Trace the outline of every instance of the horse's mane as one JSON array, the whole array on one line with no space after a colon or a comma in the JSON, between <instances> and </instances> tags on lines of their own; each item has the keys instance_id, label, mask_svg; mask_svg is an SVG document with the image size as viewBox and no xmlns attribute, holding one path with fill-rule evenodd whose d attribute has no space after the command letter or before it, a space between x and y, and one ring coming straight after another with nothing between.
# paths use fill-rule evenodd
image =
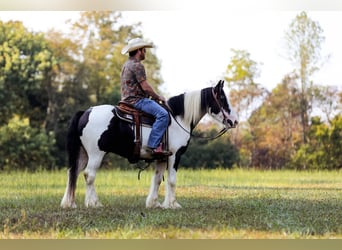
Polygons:
<instances>
[{"instance_id":1,"label":"horse's mane","mask_svg":"<svg viewBox=\"0 0 342 250\"><path fill-rule=\"evenodd\" d=\"M201 118L202 118L203 114L201 106L201 91L195 91L187 93L186 93L175 96L169 99L168 104L172 111L174 116L182 116L184 120L185 123L190 125L192 126L197 124Z\"/></svg>"},{"instance_id":2,"label":"horse's mane","mask_svg":"<svg viewBox=\"0 0 342 250\"><path fill-rule=\"evenodd\" d=\"M184 106L187 112L185 112L184 119L186 124L196 125L202 117L203 115L201 111L201 91L193 91L195 92L190 92L185 94L184 102Z\"/></svg>"}]
</instances>

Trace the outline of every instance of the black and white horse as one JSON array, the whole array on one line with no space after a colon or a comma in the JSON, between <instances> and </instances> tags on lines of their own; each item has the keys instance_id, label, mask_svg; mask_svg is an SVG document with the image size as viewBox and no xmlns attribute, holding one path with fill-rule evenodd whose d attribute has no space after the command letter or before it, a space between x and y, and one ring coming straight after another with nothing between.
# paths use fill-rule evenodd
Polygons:
<instances>
[{"instance_id":1,"label":"black and white horse","mask_svg":"<svg viewBox=\"0 0 342 250\"><path fill-rule=\"evenodd\" d=\"M116 107L111 105L100 105L92 107L85 111L80 111L75 114L70 125L68 135L68 150L70 167L68 171L68 180L66 190L63 198L61 202L61 207L65 208L70 207L76 207L75 200L75 196L76 182L79 174L83 169L86 185L85 206L90 207L102 206L95 191L94 183L97 169L100 167L102 160L106 153L111 152L118 154L124 157L129 158L134 149L134 127L129 123L118 118L115 111ZM171 120L168 130L169 141L168 150L174 153L165 161L156 161L156 166L154 174L146 201L146 208L153 208L159 207L166 208L180 208L181 206L176 200L175 190L176 186L176 174L181 155L185 152L189 143L191 136L191 132L195 127L203 116L207 113L222 124L228 129L234 127L238 122L236 117L229 106L228 101L223 89L224 81L219 81L215 87L205 88L201 90L182 94L168 99L168 105L172 111ZM165 199L161 205L158 201L158 191L166 168L168 172ZM146 145L148 137L151 129L147 127L142 127L142 145ZM143 158L144 152L141 153Z\"/></svg>"}]
</instances>

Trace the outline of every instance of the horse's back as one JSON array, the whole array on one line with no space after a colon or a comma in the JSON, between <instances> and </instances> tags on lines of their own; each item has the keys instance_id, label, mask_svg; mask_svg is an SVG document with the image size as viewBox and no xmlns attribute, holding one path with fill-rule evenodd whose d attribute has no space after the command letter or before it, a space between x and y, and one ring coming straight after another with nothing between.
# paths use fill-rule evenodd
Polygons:
<instances>
[{"instance_id":1,"label":"horse's back","mask_svg":"<svg viewBox=\"0 0 342 250\"><path fill-rule=\"evenodd\" d=\"M113 105L97 105L99 106L94 106L85 111L83 115L80 120L79 126L84 129L80 132L80 136L82 143L86 149L97 147L96 143L93 143L100 139L103 132L107 130L110 123L114 115L113 111L114 107Z\"/></svg>"},{"instance_id":2,"label":"horse's back","mask_svg":"<svg viewBox=\"0 0 342 250\"><path fill-rule=\"evenodd\" d=\"M101 123L103 124L110 121L114 114L113 113L114 107L115 106L106 104L104 105L100 105L89 108L89 121L91 121L93 123Z\"/></svg>"}]
</instances>

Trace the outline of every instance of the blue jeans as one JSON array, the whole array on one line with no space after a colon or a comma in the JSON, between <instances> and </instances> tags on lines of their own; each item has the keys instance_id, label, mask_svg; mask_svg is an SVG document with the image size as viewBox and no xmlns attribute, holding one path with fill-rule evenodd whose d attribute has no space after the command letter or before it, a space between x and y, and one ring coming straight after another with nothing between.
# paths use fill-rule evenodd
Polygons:
<instances>
[{"instance_id":1,"label":"blue jeans","mask_svg":"<svg viewBox=\"0 0 342 250\"><path fill-rule=\"evenodd\" d=\"M169 116L167 111L157 103L154 101L147 98L142 98L144 99L139 100L134 104L135 108L143 111L154 116L156 120L155 121L152 127L147 146L154 149L158 147L167 128L169 123Z\"/></svg>"}]
</instances>

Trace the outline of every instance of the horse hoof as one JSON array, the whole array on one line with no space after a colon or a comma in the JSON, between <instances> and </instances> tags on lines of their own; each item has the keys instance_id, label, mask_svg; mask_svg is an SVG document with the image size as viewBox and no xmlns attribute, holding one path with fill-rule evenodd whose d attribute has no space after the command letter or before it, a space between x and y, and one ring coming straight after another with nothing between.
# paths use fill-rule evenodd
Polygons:
<instances>
[{"instance_id":1,"label":"horse hoof","mask_svg":"<svg viewBox=\"0 0 342 250\"><path fill-rule=\"evenodd\" d=\"M59 206L63 209L67 209L69 208L73 209L77 208L77 205L74 203L70 205L62 204Z\"/></svg>"},{"instance_id":2,"label":"horse hoof","mask_svg":"<svg viewBox=\"0 0 342 250\"><path fill-rule=\"evenodd\" d=\"M146 204L146 208L151 209L158 208L162 208L162 205L158 202L156 202L152 204Z\"/></svg>"},{"instance_id":3,"label":"horse hoof","mask_svg":"<svg viewBox=\"0 0 342 250\"><path fill-rule=\"evenodd\" d=\"M64 209L71 208L77 208L77 206L75 202L76 201L71 201L67 199L63 198L63 200L61 202L60 207Z\"/></svg>"},{"instance_id":4,"label":"horse hoof","mask_svg":"<svg viewBox=\"0 0 342 250\"><path fill-rule=\"evenodd\" d=\"M85 205L87 207L91 207L96 208L103 207L103 206L99 201L95 201L93 202L86 202Z\"/></svg>"},{"instance_id":5,"label":"horse hoof","mask_svg":"<svg viewBox=\"0 0 342 250\"><path fill-rule=\"evenodd\" d=\"M171 203L166 203L164 202L162 206L162 208L167 209L179 209L183 207L177 202L175 201Z\"/></svg>"}]
</instances>

